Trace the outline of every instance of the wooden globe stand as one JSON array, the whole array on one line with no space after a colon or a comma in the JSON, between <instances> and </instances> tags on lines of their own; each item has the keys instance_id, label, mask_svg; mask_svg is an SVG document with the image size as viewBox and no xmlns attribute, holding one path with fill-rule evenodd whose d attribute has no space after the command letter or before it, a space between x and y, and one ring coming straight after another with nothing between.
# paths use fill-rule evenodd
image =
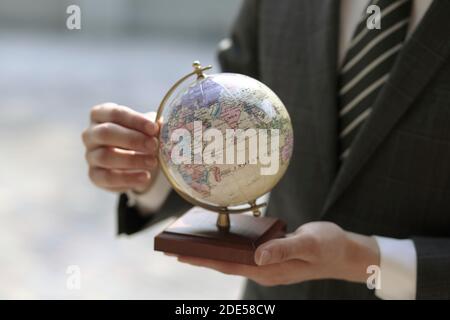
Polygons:
<instances>
[{"instance_id":1,"label":"wooden globe stand","mask_svg":"<svg viewBox=\"0 0 450 320\"><path fill-rule=\"evenodd\" d=\"M177 183L170 174L166 163L160 153L159 160L162 171L175 191L187 201L196 206L183 215L162 232L155 237L154 248L155 250L178 255L199 257L204 258L251 265L255 265L254 252L259 245L269 240L283 236L287 226L279 219L268 217L261 217L261 208L265 207L266 203L256 204L256 199L249 202L247 207L241 208L220 207L201 202L187 194ZM196 75L198 79L203 79L207 76L202 72L213 67L210 66L204 67L196 60L193 64L194 70L176 82L169 90L162 100L157 113L156 121L160 121L164 107L169 98L178 86L190 77ZM217 219L213 216L212 211L218 213ZM251 215L241 213L252 212ZM230 214L234 215L230 219Z\"/></svg>"}]
</instances>

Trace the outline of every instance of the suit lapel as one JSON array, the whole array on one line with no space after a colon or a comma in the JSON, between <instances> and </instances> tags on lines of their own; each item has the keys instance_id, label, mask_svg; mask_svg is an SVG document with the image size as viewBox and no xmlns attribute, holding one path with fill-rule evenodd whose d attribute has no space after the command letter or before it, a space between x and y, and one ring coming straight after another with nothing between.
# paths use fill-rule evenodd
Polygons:
<instances>
[{"instance_id":1,"label":"suit lapel","mask_svg":"<svg viewBox=\"0 0 450 320\"><path fill-rule=\"evenodd\" d=\"M446 59L450 51L448 16L450 9L450 1L435 0L419 25L410 38L405 44L391 72L390 77L374 103L373 111L358 136L354 141L350 155L345 161L328 195L322 214L326 213L350 184L366 162L373 154L399 120L411 106L414 101L439 69L441 65Z\"/></svg>"}]
</instances>

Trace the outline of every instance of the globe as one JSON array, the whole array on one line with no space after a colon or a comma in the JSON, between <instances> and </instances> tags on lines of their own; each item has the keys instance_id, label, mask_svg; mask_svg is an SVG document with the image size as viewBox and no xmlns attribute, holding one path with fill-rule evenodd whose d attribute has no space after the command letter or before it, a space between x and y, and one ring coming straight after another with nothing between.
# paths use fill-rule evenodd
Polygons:
<instances>
[{"instance_id":1,"label":"globe","mask_svg":"<svg viewBox=\"0 0 450 320\"><path fill-rule=\"evenodd\" d=\"M160 131L160 161L164 172L176 191L195 204L210 207L231 207L251 203L274 188L286 171L293 151L293 132L290 117L282 102L272 90L262 83L248 76L231 73L223 73L207 75L199 72L196 80L182 82L161 106L159 111Z\"/></svg>"}]
</instances>

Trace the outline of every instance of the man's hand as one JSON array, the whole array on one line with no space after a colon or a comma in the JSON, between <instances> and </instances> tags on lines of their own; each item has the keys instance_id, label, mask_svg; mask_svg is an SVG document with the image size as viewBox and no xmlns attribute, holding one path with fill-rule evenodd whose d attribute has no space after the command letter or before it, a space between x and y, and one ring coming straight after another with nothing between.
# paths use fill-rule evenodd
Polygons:
<instances>
[{"instance_id":1,"label":"man's hand","mask_svg":"<svg viewBox=\"0 0 450 320\"><path fill-rule=\"evenodd\" d=\"M284 238L272 240L261 245L255 252L255 261L258 266L252 266L191 257L178 256L178 260L192 265L210 268L228 274L243 276L265 286L292 284L315 279L338 279L356 282L365 282L369 275L366 272L368 265L379 265L379 252L376 240L370 237L347 232L335 224L328 222L312 222L302 226L293 233Z\"/></svg>"},{"instance_id":2,"label":"man's hand","mask_svg":"<svg viewBox=\"0 0 450 320\"><path fill-rule=\"evenodd\" d=\"M115 192L122 192L132 189L139 191L147 190L151 182L151 171L157 167L157 159L158 141L156 137L158 132L158 125L147 116L129 108L112 103L106 103L92 107L91 115L91 125L83 132L82 137L86 150L86 157L89 167L89 177L96 186Z\"/></svg>"}]
</instances>

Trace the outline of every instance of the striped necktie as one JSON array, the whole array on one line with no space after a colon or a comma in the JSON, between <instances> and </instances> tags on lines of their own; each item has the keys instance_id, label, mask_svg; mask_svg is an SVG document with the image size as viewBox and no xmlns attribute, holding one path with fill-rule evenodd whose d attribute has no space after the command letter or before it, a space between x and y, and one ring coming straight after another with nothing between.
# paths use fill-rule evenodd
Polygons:
<instances>
[{"instance_id":1,"label":"striped necktie","mask_svg":"<svg viewBox=\"0 0 450 320\"><path fill-rule=\"evenodd\" d=\"M340 158L342 162L351 153L351 145L366 120L372 111L372 105L386 80L405 39L411 11L411 0L372 0L370 4L379 6L381 14L381 29L368 29L366 22L368 17L364 14L354 33L339 74L339 126Z\"/></svg>"}]
</instances>

